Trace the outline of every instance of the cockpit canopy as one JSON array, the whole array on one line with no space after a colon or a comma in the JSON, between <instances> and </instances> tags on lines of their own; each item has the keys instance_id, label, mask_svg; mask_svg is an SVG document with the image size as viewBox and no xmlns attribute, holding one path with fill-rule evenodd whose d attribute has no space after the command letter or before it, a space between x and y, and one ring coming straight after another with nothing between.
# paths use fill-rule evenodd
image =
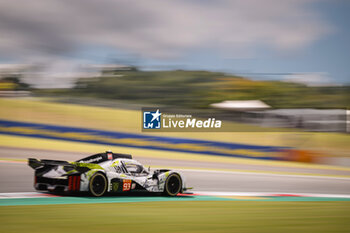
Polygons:
<instances>
[{"instance_id":1,"label":"cockpit canopy","mask_svg":"<svg viewBox=\"0 0 350 233\"><path fill-rule=\"evenodd\" d=\"M79 160L76 162L85 163L94 163L96 164L110 160L118 159L119 158L132 159L132 156L129 154L114 153L111 151L106 151L105 153L101 153L95 154Z\"/></svg>"},{"instance_id":2,"label":"cockpit canopy","mask_svg":"<svg viewBox=\"0 0 350 233\"><path fill-rule=\"evenodd\" d=\"M141 176L148 175L148 174L147 170L143 167L143 165L136 161L135 160L121 159L121 161L119 165L124 173L130 174L136 176Z\"/></svg>"}]
</instances>

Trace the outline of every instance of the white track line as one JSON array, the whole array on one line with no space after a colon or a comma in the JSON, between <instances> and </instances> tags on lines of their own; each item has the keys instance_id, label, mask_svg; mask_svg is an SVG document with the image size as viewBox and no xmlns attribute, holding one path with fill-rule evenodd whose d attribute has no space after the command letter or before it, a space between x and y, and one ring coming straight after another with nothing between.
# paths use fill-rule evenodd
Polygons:
<instances>
[{"instance_id":1,"label":"white track line","mask_svg":"<svg viewBox=\"0 0 350 233\"><path fill-rule=\"evenodd\" d=\"M0 163L14 163L21 164L25 164L28 162L24 161L18 161L12 160L14 161L8 160L0 160Z\"/></svg>"},{"instance_id":2,"label":"white track line","mask_svg":"<svg viewBox=\"0 0 350 233\"><path fill-rule=\"evenodd\" d=\"M268 192L224 192L204 191L198 191L193 193L196 193L194 194L213 196L252 196L256 197L261 196L291 196L310 197L319 197L338 198L350 198L350 195L344 194L325 194L305 193L288 193Z\"/></svg>"},{"instance_id":3,"label":"white track line","mask_svg":"<svg viewBox=\"0 0 350 233\"><path fill-rule=\"evenodd\" d=\"M17 192L13 193L0 193L0 199L19 198L45 198L56 197L56 195L51 194L47 193L31 192Z\"/></svg>"},{"instance_id":4,"label":"white track line","mask_svg":"<svg viewBox=\"0 0 350 233\"><path fill-rule=\"evenodd\" d=\"M326 176L321 175L319 176L315 175L311 175L283 174L279 174L271 173L265 172L267 173L262 172L236 171L228 171L212 170L192 169L173 169L179 171L183 171L209 173L227 174L246 175L256 175L273 176L284 177L303 178L308 178L327 179L333 179L346 180L350 180L350 177L342 177L330 176L324 175Z\"/></svg>"}]
</instances>

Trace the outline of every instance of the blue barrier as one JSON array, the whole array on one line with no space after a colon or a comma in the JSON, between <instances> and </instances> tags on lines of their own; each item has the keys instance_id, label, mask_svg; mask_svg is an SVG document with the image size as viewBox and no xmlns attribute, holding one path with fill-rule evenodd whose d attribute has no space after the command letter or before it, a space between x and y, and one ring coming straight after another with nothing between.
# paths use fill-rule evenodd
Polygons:
<instances>
[{"instance_id":1,"label":"blue barrier","mask_svg":"<svg viewBox=\"0 0 350 233\"><path fill-rule=\"evenodd\" d=\"M263 146L240 144L201 140L180 138L154 136L138 134L119 132L106 131L72 127L20 122L0 120L0 134L24 136L40 138L65 140L70 141L85 142L99 144L129 147L170 151L186 152L200 154L205 154L230 157L253 158L276 160L281 160L283 159L280 152L286 148L281 147Z\"/></svg>"}]
</instances>

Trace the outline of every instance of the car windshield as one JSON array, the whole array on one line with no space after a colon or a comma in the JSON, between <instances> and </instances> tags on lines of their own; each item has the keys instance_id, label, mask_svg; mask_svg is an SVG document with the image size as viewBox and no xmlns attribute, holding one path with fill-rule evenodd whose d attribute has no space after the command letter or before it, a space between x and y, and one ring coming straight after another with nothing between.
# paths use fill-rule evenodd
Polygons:
<instances>
[{"instance_id":1,"label":"car windshield","mask_svg":"<svg viewBox=\"0 0 350 233\"><path fill-rule=\"evenodd\" d=\"M127 163L126 162L125 166L128 172L134 175L145 175L149 174L147 172L142 165L139 164Z\"/></svg>"}]
</instances>

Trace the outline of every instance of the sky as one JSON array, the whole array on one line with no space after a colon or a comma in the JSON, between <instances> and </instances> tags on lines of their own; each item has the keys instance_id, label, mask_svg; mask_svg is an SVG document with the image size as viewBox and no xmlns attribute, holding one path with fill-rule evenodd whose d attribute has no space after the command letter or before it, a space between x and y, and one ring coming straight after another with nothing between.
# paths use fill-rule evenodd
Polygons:
<instances>
[{"instance_id":1,"label":"sky","mask_svg":"<svg viewBox=\"0 0 350 233\"><path fill-rule=\"evenodd\" d=\"M117 63L136 65L146 70L169 69L196 69L218 71L233 73L258 79L270 79L295 81L313 84L350 84L350 78L350 0L233 0L138 0L0 0L0 63L39 63L50 67L50 72L57 72L58 69L71 71L80 64Z\"/></svg>"}]
</instances>

